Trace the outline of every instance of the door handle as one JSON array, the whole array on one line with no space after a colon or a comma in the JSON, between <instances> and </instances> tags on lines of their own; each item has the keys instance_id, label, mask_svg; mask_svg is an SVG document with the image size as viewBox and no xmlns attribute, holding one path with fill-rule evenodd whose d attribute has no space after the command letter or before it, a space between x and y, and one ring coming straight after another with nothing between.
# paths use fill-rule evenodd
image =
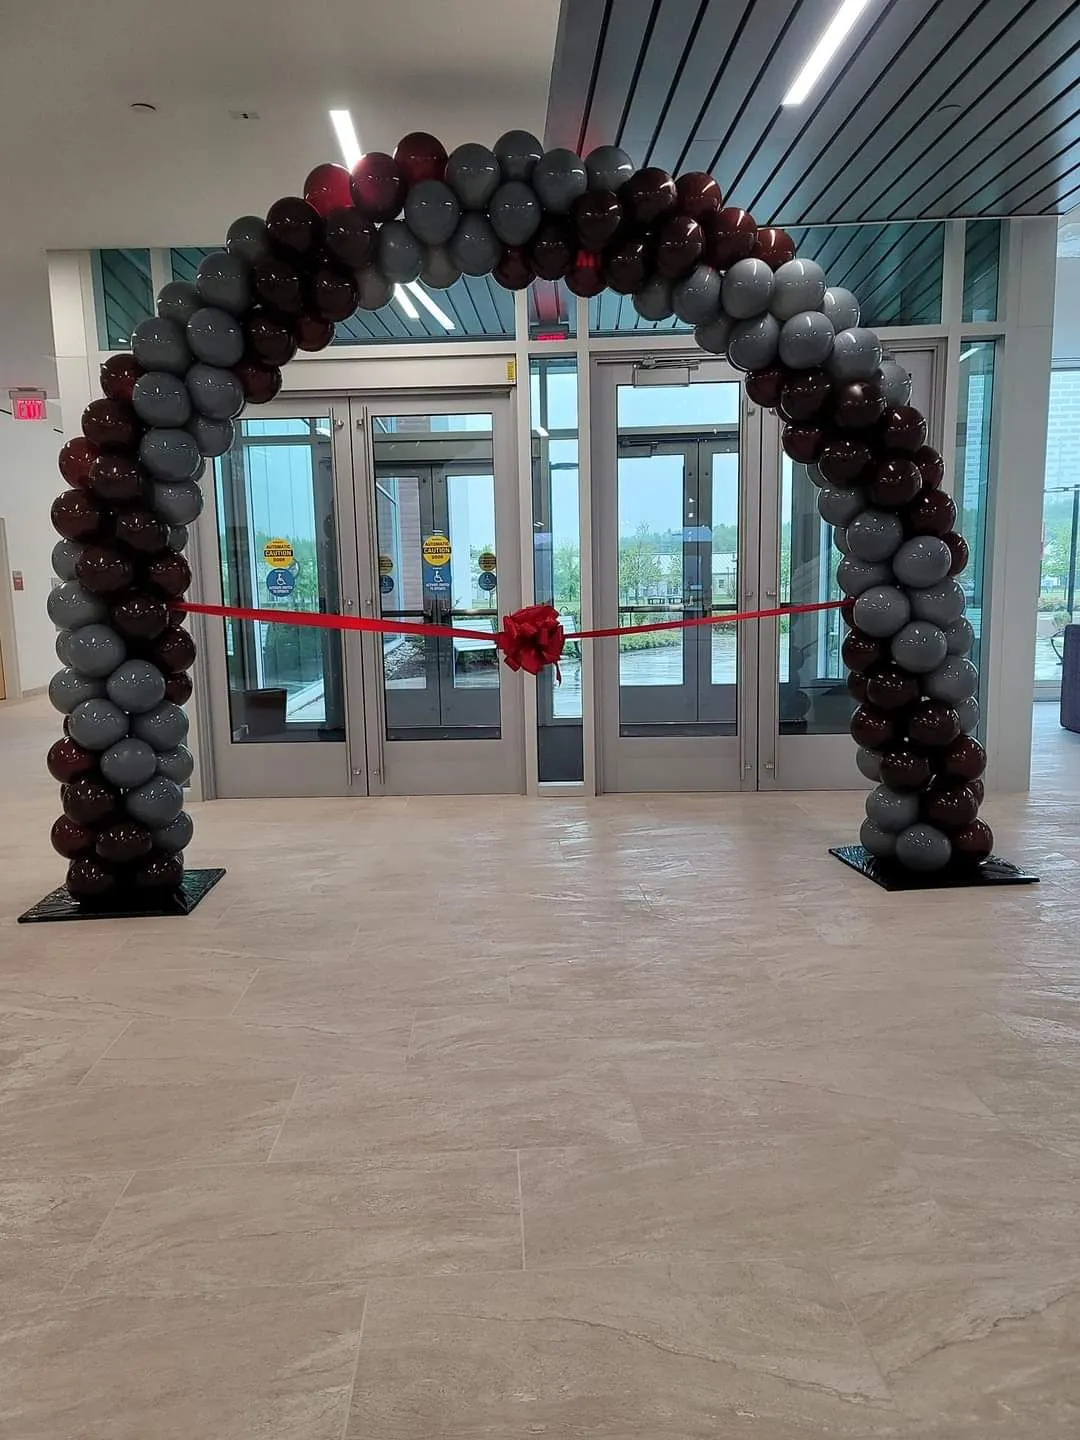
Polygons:
<instances>
[{"instance_id":1,"label":"door handle","mask_svg":"<svg viewBox=\"0 0 1080 1440\"><path fill-rule=\"evenodd\" d=\"M776 599L778 594L777 590L773 589L766 589L764 593L766 598Z\"/></svg>"}]
</instances>

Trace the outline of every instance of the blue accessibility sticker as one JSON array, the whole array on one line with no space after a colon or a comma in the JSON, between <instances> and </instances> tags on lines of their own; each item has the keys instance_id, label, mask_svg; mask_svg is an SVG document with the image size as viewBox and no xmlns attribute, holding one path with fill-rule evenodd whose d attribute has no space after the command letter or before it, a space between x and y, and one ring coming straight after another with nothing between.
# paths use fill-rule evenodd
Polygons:
<instances>
[{"instance_id":1,"label":"blue accessibility sticker","mask_svg":"<svg viewBox=\"0 0 1080 1440\"><path fill-rule=\"evenodd\" d=\"M271 598L287 598L292 594L296 581L296 576L290 569L273 569L266 575L266 586Z\"/></svg>"}]
</instances>

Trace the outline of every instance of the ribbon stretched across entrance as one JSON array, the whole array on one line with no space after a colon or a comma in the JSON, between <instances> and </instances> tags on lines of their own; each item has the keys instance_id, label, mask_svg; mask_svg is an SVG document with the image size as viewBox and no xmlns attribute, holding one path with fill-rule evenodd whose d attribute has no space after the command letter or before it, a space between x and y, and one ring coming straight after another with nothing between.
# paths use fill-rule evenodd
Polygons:
<instances>
[{"instance_id":1,"label":"ribbon stretched across entrance","mask_svg":"<svg viewBox=\"0 0 1080 1440\"><path fill-rule=\"evenodd\" d=\"M496 633L442 625L320 613L210 605L183 601L175 603L175 608L212 617L365 633L396 634L494 641L509 668L538 676L548 665L557 669L567 641L591 640L759 620L839 609L844 602L832 601L718 615L707 615L626 627L600 628L566 634L556 610L547 604L529 606L505 616L502 629Z\"/></svg>"}]
</instances>

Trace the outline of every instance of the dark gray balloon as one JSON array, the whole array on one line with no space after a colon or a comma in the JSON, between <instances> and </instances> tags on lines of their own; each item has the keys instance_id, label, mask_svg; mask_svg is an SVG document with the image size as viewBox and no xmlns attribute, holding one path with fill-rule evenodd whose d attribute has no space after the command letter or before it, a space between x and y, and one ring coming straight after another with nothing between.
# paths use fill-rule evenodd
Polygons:
<instances>
[{"instance_id":1,"label":"dark gray balloon","mask_svg":"<svg viewBox=\"0 0 1080 1440\"><path fill-rule=\"evenodd\" d=\"M569 212L575 200L588 189L588 177L585 164L577 154L567 148L556 148L546 152L537 163L532 173L530 182L545 210L557 214L565 214Z\"/></svg>"},{"instance_id":2,"label":"dark gray balloon","mask_svg":"<svg viewBox=\"0 0 1080 1440\"><path fill-rule=\"evenodd\" d=\"M427 248L421 273L421 280L429 289L446 290L461 278L461 270L454 262L444 246Z\"/></svg>"},{"instance_id":3,"label":"dark gray balloon","mask_svg":"<svg viewBox=\"0 0 1080 1440\"><path fill-rule=\"evenodd\" d=\"M699 347L708 353L720 355L726 355L735 324L729 317L722 313L715 318L697 326L694 332L695 340Z\"/></svg>"},{"instance_id":4,"label":"dark gray balloon","mask_svg":"<svg viewBox=\"0 0 1080 1440\"><path fill-rule=\"evenodd\" d=\"M972 734L977 730L980 719L980 706L977 699L973 696L963 700L956 702L954 707L960 716L962 730L963 734Z\"/></svg>"},{"instance_id":5,"label":"dark gray balloon","mask_svg":"<svg viewBox=\"0 0 1080 1440\"><path fill-rule=\"evenodd\" d=\"M881 782L880 757L874 752L864 747L859 747L856 753L856 765L860 772L868 779L876 784Z\"/></svg>"},{"instance_id":6,"label":"dark gray balloon","mask_svg":"<svg viewBox=\"0 0 1080 1440\"><path fill-rule=\"evenodd\" d=\"M132 818L152 829L157 829L167 826L180 814L183 804L183 792L173 781L162 775L157 775L124 796L124 808Z\"/></svg>"},{"instance_id":7,"label":"dark gray balloon","mask_svg":"<svg viewBox=\"0 0 1080 1440\"><path fill-rule=\"evenodd\" d=\"M645 319L652 321L658 321L669 318L674 312L672 302L672 285L665 277L656 276L646 282L642 288L632 296L632 303L636 312Z\"/></svg>"},{"instance_id":8,"label":"dark gray balloon","mask_svg":"<svg viewBox=\"0 0 1080 1440\"><path fill-rule=\"evenodd\" d=\"M414 236L426 245L441 245L446 243L454 232L460 217L461 208L457 197L449 185L440 180L421 180L411 187L406 197L404 211L405 223Z\"/></svg>"},{"instance_id":9,"label":"dark gray balloon","mask_svg":"<svg viewBox=\"0 0 1080 1440\"><path fill-rule=\"evenodd\" d=\"M231 420L212 420L202 415L195 415L187 427L193 436L203 458L214 458L226 453L232 446L236 435Z\"/></svg>"},{"instance_id":10,"label":"dark gray balloon","mask_svg":"<svg viewBox=\"0 0 1080 1440\"><path fill-rule=\"evenodd\" d=\"M523 130L511 130L502 135L493 148L504 180L528 181L536 164L543 154L543 143L535 136Z\"/></svg>"},{"instance_id":11,"label":"dark gray balloon","mask_svg":"<svg viewBox=\"0 0 1080 1440\"><path fill-rule=\"evenodd\" d=\"M47 612L50 619L59 629L77 630L86 625L104 622L108 617L108 606L102 598L87 591L76 581L68 581L52 588L47 596Z\"/></svg>"},{"instance_id":12,"label":"dark gray balloon","mask_svg":"<svg viewBox=\"0 0 1080 1440\"><path fill-rule=\"evenodd\" d=\"M958 657L947 657L944 662L926 676L923 682L923 692L935 700L951 705L976 695L979 679L977 670L969 660Z\"/></svg>"},{"instance_id":13,"label":"dark gray balloon","mask_svg":"<svg viewBox=\"0 0 1080 1440\"><path fill-rule=\"evenodd\" d=\"M194 313L201 307L201 303L192 285L184 281L172 281L163 286L157 297L157 312L159 316L173 323L180 331L184 331L188 322Z\"/></svg>"},{"instance_id":14,"label":"dark gray balloon","mask_svg":"<svg viewBox=\"0 0 1080 1440\"><path fill-rule=\"evenodd\" d=\"M244 407L245 397L242 385L233 372L229 369L198 362L191 367L185 378L185 383L195 410L203 417L215 422L229 421L238 416ZM198 443L198 435L192 432L201 454L202 448Z\"/></svg>"},{"instance_id":15,"label":"dark gray balloon","mask_svg":"<svg viewBox=\"0 0 1080 1440\"><path fill-rule=\"evenodd\" d=\"M911 597L913 614L917 618L930 621L948 631L963 615L966 605L966 598L962 588L954 579L946 579L937 585L912 591Z\"/></svg>"},{"instance_id":16,"label":"dark gray balloon","mask_svg":"<svg viewBox=\"0 0 1080 1440\"><path fill-rule=\"evenodd\" d=\"M903 540L904 528L900 517L890 512L869 508L864 510L851 522L849 533L851 553L864 560L875 562L887 560L895 553Z\"/></svg>"},{"instance_id":17,"label":"dark gray balloon","mask_svg":"<svg viewBox=\"0 0 1080 1440\"><path fill-rule=\"evenodd\" d=\"M270 255L270 250L265 223L261 217L250 215L240 217L230 225L227 234L226 247L230 254L236 254L252 264Z\"/></svg>"},{"instance_id":18,"label":"dark gray balloon","mask_svg":"<svg viewBox=\"0 0 1080 1440\"><path fill-rule=\"evenodd\" d=\"M842 382L873 379L881 365L882 353L880 340L873 330L865 327L855 327L837 333L825 367L834 378Z\"/></svg>"},{"instance_id":19,"label":"dark gray balloon","mask_svg":"<svg viewBox=\"0 0 1080 1440\"><path fill-rule=\"evenodd\" d=\"M895 635L909 622L911 611L907 596L897 586L881 585L867 588L856 599L853 612L855 623L859 628L875 638L885 638Z\"/></svg>"},{"instance_id":20,"label":"dark gray balloon","mask_svg":"<svg viewBox=\"0 0 1080 1440\"><path fill-rule=\"evenodd\" d=\"M186 739L188 728L188 717L182 708L168 701L164 701L152 710L134 717L132 721L132 733L147 742L158 752L173 750Z\"/></svg>"},{"instance_id":21,"label":"dark gray balloon","mask_svg":"<svg viewBox=\"0 0 1080 1440\"><path fill-rule=\"evenodd\" d=\"M948 865L952 854L951 842L945 833L933 826L923 823L916 823L903 830L896 838L896 859L901 865L910 870L923 873L939 872Z\"/></svg>"},{"instance_id":22,"label":"dark gray balloon","mask_svg":"<svg viewBox=\"0 0 1080 1440\"><path fill-rule=\"evenodd\" d=\"M167 482L178 482L192 479L198 472L202 457L194 438L188 430L159 428L147 431L142 437L139 447L139 459L152 478Z\"/></svg>"},{"instance_id":23,"label":"dark gray balloon","mask_svg":"<svg viewBox=\"0 0 1080 1440\"><path fill-rule=\"evenodd\" d=\"M193 824L187 812L182 812L164 828L155 829L152 834L153 843L156 848L167 853L179 853L190 843L193 833Z\"/></svg>"},{"instance_id":24,"label":"dark gray balloon","mask_svg":"<svg viewBox=\"0 0 1080 1440\"><path fill-rule=\"evenodd\" d=\"M856 517L861 514L866 505L865 497L857 487L849 489L841 489L825 486L820 489L817 498L817 508L820 516L828 524L834 526L850 526Z\"/></svg>"},{"instance_id":25,"label":"dark gray balloon","mask_svg":"<svg viewBox=\"0 0 1080 1440\"><path fill-rule=\"evenodd\" d=\"M635 168L631 157L622 149L613 145L603 145L594 149L586 156L585 163L589 188L593 190L604 190L617 191L634 173Z\"/></svg>"},{"instance_id":26,"label":"dark gray balloon","mask_svg":"<svg viewBox=\"0 0 1080 1440\"><path fill-rule=\"evenodd\" d=\"M92 698L83 701L73 709L69 716L68 727L72 738L85 749L93 751L105 751L128 734L128 714L111 700L106 698Z\"/></svg>"},{"instance_id":27,"label":"dark gray balloon","mask_svg":"<svg viewBox=\"0 0 1080 1440\"><path fill-rule=\"evenodd\" d=\"M171 526L187 525L193 523L202 511L205 498L201 489L194 481L171 483L155 483L152 490L151 503L154 510Z\"/></svg>"},{"instance_id":28,"label":"dark gray balloon","mask_svg":"<svg viewBox=\"0 0 1080 1440\"><path fill-rule=\"evenodd\" d=\"M385 223L379 228L377 246L377 268L393 284L408 284L419 278L423 262L423 249L421 243L404 221L394 220Z\"/></svg>"},{"instance_id":29,"label":"dark gray balloon","mask_svg":"<svg viewBox=\"0 0 1080 1440\"><path fill-rule=\"evenodd\" d=\"M860 308L856 296L848 289L841 287L831 287L826 290L819 307L831 322L836 333L859 326Z\"/></svg>"},{"instance_id":30,"label":"dark gray balloon","mask_svg":"<svg viewBox=\"0 0 1080 1440\"><path fill-rule=\"evenodd\" d=\"M927 674L940 666L946 656L947 648L945 633L941 628L926 621L911 621L893 637L890 648L893 660L901 668L913 674Z\"/></svg>"},{"instance_id":31,"label":"dark gray balloon","mask_svg":"<svg viewBox=\"0 0 1080 1440\"><path fill-rule=\"evenodd\" d=\"M798 314L783 323L779 337L779 354L783 363L794 369L804 369L822 366L829 359L834 343L834 329L827 317L820 311L806 311Z\"/></svg>"},{"instance_id":32,"label":"dark gray balloon","mask_svg":"<svg viewBox=\"0 0 1080 1440\"><path fill-rule=\"evenodd\" d=\"M722 309L735 320L744 320L758 316L769 308L773 292L774 276L772 269L762 259L748 258L736 262L728 268L723 277L721 292Z\"/></svg>"},{"instance_id":33,"label":"dark gray balloon","mask_svg":"<svg viewBox=\"0 0 1080 1440\"><path fill-rule=\"evenodd\" d=\"M769 307L774 315L783 322L792 319L798 314L822 310L826 289L825 274L821 266L814 261L797 258L780 266L773 275Z\"/></svg>"},{"instance_id":34,"label":"dark gray balloon","mask_svg":"<svg viewBox=\"0 0 1080 1440\"><path fill-rule=\"evenodd\" d=\"M913 588L924 588L937 585L947 576L952 562L951 552L943 540L935 536L917 536L904 542L897 550L892 559L894 573L903 584Z\"/></svg>"},{"instance_id":35,"label":"dark gray balloon","mask_svg":"<svg viewBox=\"0 0 1080 1440\"><path fill-rule=\"evenodd\" d=\"M493 152L485 146L473 141L459 146L450 153L446 166L445 179L465 210L484 210L499 184L501 176L499 164Z\"/></svg>"},{"instance_id":36,"label":"dark gray balloon","mask_svg":"<svg viewBox=\"0 0 1080 1440\"><path fill-rule=\"evenodd\" d=\"M84 547L70 540L60 540L53 548L51 556L52 566L55 573L62 581L75 582L75 562L81 554Z\"/></svg>"},{"instance_id":37,"label":"dark gray balloon","mask_svg":"<svg viewBox=\"0 0 1080 1440\"><path fill-rule=\"evenodd\" d=\"M712 267L706 264L699 264L683 279L674 284L672 290L672 304L676 315L686 323L694 326L707 323L716 318L720 310L721 292L721 279L719 273Z\"/></svg>"},{"instance_id":38,"label":"dark gray balloon","mask_svg":"<svg viewBox=\"0 0 1080 1440\"><path fill-rule=\"evenodd\" d=\"M80 704L89 699L105 697L104 681L81 674L70 667L66 667L54 674L49 683L48 690L49 699L54 708L64 714L69 714Z\"/></svg>"},{"instance_id":39,"label":"dark gray balloon","mask_svg":"<svg viewBox=\"0 0 1080 1440\"><path fill-rule=\"evenodd\" d=\"M860 842L867 851L878 859L889 859L894 856L896 845L896 836L892 833L883 829L870 819L866 819L862 823L860 830Z\"/></svg>"},{"instance_id":40,"label":"dark gray balloon","mask_svg":"<svg viewBox=\"0 0 1080 1440\"><path fill-rule=\"evenodd\" d=\"M162 702L165 696L165 678L156 666L143 659L128 658L107 678L106 691L110 701L128 714L141 714L153 709Z\"/></svg>"},{"instance_id":41,"label":"dark gray balloon","mask_svg":"<svg viewBox=\"0 0 1080 1440\"><path fill-rule=\"evenodd\" d=\"M489 214L492 226L500 240L511 246L522 246L535 234L542 220L542 207L535 193L530 186L521 181L511 181L501 184L492 197L489 207Z\"/></svg>"},{"instance_id":42,"label":"dark gray balloon","mask_svg":"<svg viewBox=\"0 0 1080 1440\"><path fill-rule=\"evenodd\" d=\"M89 624L72 633L67 645L67 652L70 666L80 674L103 680L126 658L126 646L120 635L106 624Z\"/></svg>"},{"instance_id":43,"label":"dark gray balloon","mask_svg":"<svg viewBox=\"0 0 1080 1440\"><path fill-rule=\"evenodd\" d=\"M908 791L896 791L884 785L880 785L866 797L865 808L867 818L885 832L895 834L916 822L919 815L919 801L917 793Z\"/></svg>"},{"instance_id":44,"label":"dark gray balloon","mask_svg":"<svg viewBox=\"0 0 1080 1440\"><path fill-rule=\"evenodd\" d=\"M850 557L844 557L837 566L836 579L841 590L848 596L857 596L874 586L888 586L893 576L890 567L883 563L870 563Z\"/></svg>"},{"instance_id":45,"label":"dark gray balloon","mask_svg":"<svg viewBox=\"0 0 1080 1440\"><path fill-rule=\"evenodd\" d=\"M811 463L803 467L809 480L819 489L827 487L828 482L826 481L817 464Z\"/></svg>"},{"instance_id":46,"label":"dark gray balloon","mask_svg":"<svg viewBox=\"0 0 1080 1440\"><path fill-rule=\"evenodd\" d=\"M221 309L238 316L248 309L251 303L250 266L246 258L237 251L215 250L203 258L198 267L194 285L197 294L204 305Z\"/></svg>"},{"instance_id":47,"label":"dark gray balloon","mask_svg":"<svg viewBox=\"0 0 1080 1440\"><path fill-rule=\"evenodd\" d=\"M138 418L146 425L167 427L182 426L186 424L191 414L191 401L185 381L178 376L162 371L152 371L144 374L136 381L132 396L132 404Z\"/></svg>"},{"instance_id":48,"label":"dark gray balloon","mask_svg":"<svg viewBox=\"0 0 1080 1440\"><path fill-rule=\"evenodd\" d=\"M447 247L451 258L464 274L478 276L489 274L495 267L501 257L501 246L486 216L475 212L464 213L456 230Z\"/></svg>"},{"instance_id":49,"label":"dark gray balloon","mask_svg":"<svg viewBox=\"0 0 1080 1440\"><path fill-rule=\"evenodd\" d=\"M843 556L848 556L851 552L847 537L847 532L846 527L834 527L832 534L832 542L837 551Z\"/></svg>"},{"instance_id":50,"label":"dark gray balloon","mask_svg":"<svg viewBox=\"0 0 1080 1440\"><path fill-rule=\"evenodd\" d=\"M747 372L771 365L777 356L780 334L780 323L771 315L766 313L752 320L737 322L732 329L727 352L729 362L735 367Z\"/></svg>"},{"instance_id":51,"label":"dark gray balloon","mask_svg":"<svg viewBox=\"0 0 1080 1440\"><path fill-rule=\"evenodd\" d=\"M106 780L122 789L131 789L143 785L157 773L157 754L147 743L132 736L126 736L108 749L101 757L100 768Z\"/></svg>"},{"instance_id":52,"label":"dark gray balloon","mask_svg":"<svg viewBox=\"0 0 1080 1440\"><path fill-rule=\"evenodd\" d=\"M188 345L195 358L213 366L228 367L239 363L244 351L244 339L242 330L236 318L223 309L215 307L204 307L196 312L188 323L186 333Z\"/></svg>"},{"instance_id":53,"label":"dark gray balloon","mask_svg":"<svg viewBox=\"0 0 1080 1440\"><path fill-rule=\"evenodd\" d=\"M135 328L131 336L132 351L135 361L146 371L163 371L183 376L192 362L192 353L184 330L170 320L157 317L152 317L140 322Z\"/></svg>"},{"instance_id":54,"label":"dark gray balloon","mask_svg":"<svg viewBox=\"0 0 1080 1440\"><path fill-rule=\"evenodd\" d=\"M193 756L186 746L181 745L172 751L164 752L157 757L157 773L164 775L178 785L184 785L190 778L194 768Z\"/></svg>"},{"instance_id":55,"label":"dark gray balloon","mask_svg":"<svg viewBox=\"0 0 1080 1440\"><path fill-rule=\"evenodd\" d=\"M358 290L358 309L373 311L383 308L389 303L393 295L393 285L375 266L369 266L356 274Z\"/></svg>"},{"instance_id":56,"label":"dark gray balloon","mask_svg":"<svg viewBox=\"0 0 1080 1440\"><path fill-rule=\"evenodd\" d=\"M906 406L910 402L912 382L909 372L893 358L882 359L876 378L887 404L891 407Z\"/></svg>"},{"instance_id":57,"label":"dark gray balloon","mask_svg":"<svg viewBox=\"0 0 1080 1440\"><path fill-rule=\"evenodd\" d=\"M65 629L57 631L54 647L57 658L63 666L69 667L70 663L69 656L69 644L75 632Z\"/></svg>"},{"instance_id":58,"label":"dark gray balloon","mask_svg":"<svg viewBox=\"0 0 1080 1440\"><path fill-rule=\"evenodd\" d=\"M957 619L945 626L948 654L952 656L967 657L973 647L975 640L975 633L970 621L961 614Z\"/></svg>"},{"instance_id":59,"label":"dark gray balloon","mask_svg":"<svg viewBox=\"0 0 1080 1440\"><path fill-rule=\"evenodd\" d=\"M187 524L171 525L167 543L169 548L180 553L187 548L189 537Z\"/></svg>"}]
</instances>

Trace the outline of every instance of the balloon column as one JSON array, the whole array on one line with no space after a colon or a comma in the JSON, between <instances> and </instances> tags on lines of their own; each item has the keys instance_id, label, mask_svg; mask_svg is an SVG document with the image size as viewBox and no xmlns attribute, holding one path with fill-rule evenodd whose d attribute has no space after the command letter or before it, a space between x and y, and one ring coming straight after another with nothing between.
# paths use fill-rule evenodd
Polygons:
<instances>
[{"instance_id":1,"label":"balloon column","mask_svg":"<svg viewBox=\"0 0 1080 1440\"><path fill-rule=\"evenodd\" d=\"M192 772L185 712L195 648L175 606L192 579L183 551L203 503L199 483L208 461L228 451L244 404L269 402L281 389L281 369L299 350L320 351L333 341L335 323L387 304L399 283L445 289L462 275L488 275L509 290L560 277L578 297L608 289L630 296L638 313L653 322L675 315L694 327L699 346L745 372L749 397L782 415L786 454L810 469L822 517L834 528L847 634L843 649L857 708L851 723L860 770L875 783L860 838L873 855L921 872L977 863L991 852L991 831L978 819L985 755L972 733L978 719L971 629L957 576L968 561L953 502L940 488L945 468L910 397L910 378L861 322L856 296L831 287L818 264L797 259L790 236L728 205L711 175L635 168L623 150L604 145L583 158L513 130L491 148L470 142L448 152L430 134L410 133L392 154L369 152L351 169L319 164L298 195L278 199L263 218L245 215L230 226L224 248L203 259L193 284L173 281L158 295L156 315L135 327L131 353L113 356L101 368L101 389L59 457L67 489L54 503L56 586L48 601L62 667L49 689L66 731L48 753L49 770L61 784L63 814L53 827L53 845L69 862L67 889L81 901L110 903L126 893L176 888L192 830L181 788Z\"/></svg>"}]
</instances>

